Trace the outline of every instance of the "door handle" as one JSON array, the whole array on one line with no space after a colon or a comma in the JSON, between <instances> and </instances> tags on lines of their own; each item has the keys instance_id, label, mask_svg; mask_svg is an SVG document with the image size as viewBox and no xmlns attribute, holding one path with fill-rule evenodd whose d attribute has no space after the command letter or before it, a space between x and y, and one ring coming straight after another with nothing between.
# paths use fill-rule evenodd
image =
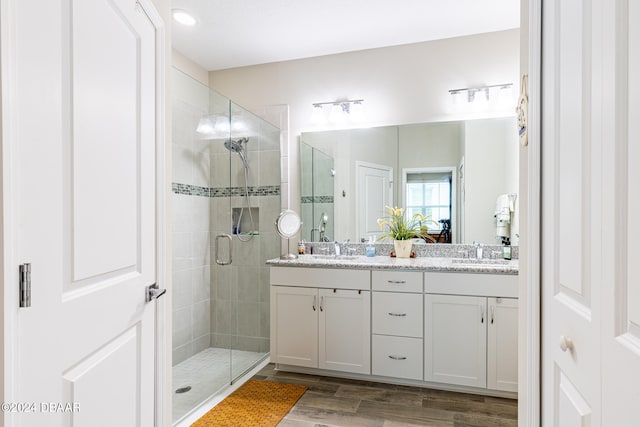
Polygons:
<instances>
[{"instance_id":1,"label":"door handle","mask_svg":"<svg viewBox=\"0 0 640 427\"><path fill-rule=\"evenodd\" d=\"M150 285L145 288L145 302L150 302L159 298L165 294L167 290L166 288L160 290L156 282L155 284Z\"/></svg>"},{"instance_id":2,"label":"door handle","mask_svg":"<svg viewBox=\"0 0 640 427\"><path fill-rule=\"evenodd\" d=\"M573 340L569 337L563 335L561 336L560 337L560 347L563 352L565 352L568 350L572 351L574 349L574 345Z\"/></svg>"},{"instance_id":3,"label":"door handle","mask_svg":"<svg viewBox=\"0 0 640 427\"><path fill-rule=\"evenodd\" d=\"M232 236L228 234L218 234L215 239L215 260L218 265L228 265L232 263ZM227 262L220 260L219 255L219 239L222 238L228 239L229 249L229 258Z\"/></svg>"}]
</instances>

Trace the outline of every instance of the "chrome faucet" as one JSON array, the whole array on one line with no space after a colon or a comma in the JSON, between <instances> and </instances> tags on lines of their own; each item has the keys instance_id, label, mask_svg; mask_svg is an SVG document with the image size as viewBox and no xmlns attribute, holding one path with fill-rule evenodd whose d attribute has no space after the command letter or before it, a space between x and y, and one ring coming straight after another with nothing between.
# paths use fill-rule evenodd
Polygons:
<instances>
[{"instance_id":1,"label":"chrome faucet","mask_svg":"<svg viewBox=\"0 0 640 427\"><path fill-rule=\"evenodd\" d=\"M342 242L343 249L347 256L353 255L354 251L355 253L355 248L349 246L350 240L348 237L347 239Z\"/></svg>"},{"instance_id":2,"label":"chrome faucet","mask_svg":"<svg viewBox=\"0 0 640 427\"><path fill-rule=\"evenodd\" d=\"M476 259L480 260L481 259L483 258L483 248L481 243L474 241L473 244L476 250Z\"/></svg>"}]
</instances>

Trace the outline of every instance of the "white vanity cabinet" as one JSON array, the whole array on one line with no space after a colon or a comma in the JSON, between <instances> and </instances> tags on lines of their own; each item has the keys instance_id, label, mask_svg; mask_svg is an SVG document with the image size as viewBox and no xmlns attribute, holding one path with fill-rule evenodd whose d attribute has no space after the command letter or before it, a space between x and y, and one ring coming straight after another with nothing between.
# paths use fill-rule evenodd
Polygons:
<instances>
[{"instance_id":1,"label":"white vanity cabinet","mask_svg":"<svg viewBox=\"0 0 640 427\"><path fill-rule=\"evenodd\" d=\"M285 369L324 374L320 370L350 374L358 378L431 386L468 388L475 393L483 389L489 394L512 396L517 390L518 277L514 275L467 272L424 271L403 269L368 269L293 267L272 266L270 271L271 289L271 361Z\"/></svg>"},{"instance_id":2,"label":"white vanity cabinet","mask_svg":"<svg viewBox=\"0 0 640 427\"><path fill-rule=\"evenodd\" d=\"M370 342L370 272L365 270L320 269L306 268L283 268L271 267L271 361L276 363L354 373L370 374L371 347Z\"/></svg>"},{"instance_id":3,"label":"white vanity cabinet","mask_svg":"<svg viewBox=\"0 0 640 427\"><path fill-rule=\"evenodd\" d=\"M488 362L487 367L487 388L495 390L517 392L518 388L518 300L514 298L488 298L488 314L489 320L488 324L487 345L488 350L487 355Z\"/></svg>"},{"instance_id":4,"label":"white vanity cabinet","mask_svg":"<svg viewBox=\"0 0 640 427\"><path fill-rule=\"evenodd\" d=\"M486 350L487 346L486 311L486 298L473 296L441 295L425 294L425 380L434 382L486 388Z\"/></svg>"},{"instance_id":5,"label":"white vanity cabinet","mask_svg":"<svg viewBox=\"0 0 640 427\"><path fill-rule=\"evenodd\" d=\"M422 380L423 374L423 307L422 301L423 283L423 272L373 271L372 276L372 374L390 377L417 380Z\"/></svg>"},{"instance_id":6,"label":"white vanity cabinet","mask_svg":"<svg viewBox=\"0 0 640 427\"><path fill-rule=\"evenodd\" d=\"M517 276L481 274L449 273L429 273L425 274L425 348L425 381L485 388L493 390L517 392L517 325L518 319Z\"/></svg>"},{"instance_id":7,"label":"white vanity cabinet","mask_svg":"<svg viewBox=\"0 0 640 427\"><path fill-rule=\"evenodd\" d=\"M271 332L270 349L272 362L308 367L318 367L318 290L314 288L279 286L271 286L270 295L270 328Z\"/></svg>"}]
</instances>

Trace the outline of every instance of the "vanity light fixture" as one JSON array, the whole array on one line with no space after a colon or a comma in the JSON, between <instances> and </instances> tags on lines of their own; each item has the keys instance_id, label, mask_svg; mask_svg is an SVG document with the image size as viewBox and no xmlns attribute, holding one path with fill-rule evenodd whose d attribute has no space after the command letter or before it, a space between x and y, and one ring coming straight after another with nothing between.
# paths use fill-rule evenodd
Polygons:
<instances>
[{"instance_id":1,"label":"vanity light fixture","mask_svg":"<svg viewBox=\"0 0 640 427\"><path fill-rule=\"evenodd\" d=\"M172 14L174 21L183 25L188 26L195 26L197 22L196 18L192 16L189 12L181 9L172 9Z\"/></svg>"},{"instance_id":2,"label":"vanity light fixture","mask_svg":"<svg viewBox=\"0 0 640 427\"><path fill-rule=\"evenodd\" d=\"M464 103L485 105L493 99L496 98L501 98L505 96L504 94L512 93L513 83L505 83L507 84L492 85L480 87L457 89L449 90L449 92L452 96L454 104L459 105Z\"/></svg>"},{"instance_id":3,"label":"vanity light fixture","mask_svg":"<svg viewBox=\"0 0 640 427\"><path fill-rule=\"evenodd\" d=\"M348 123L359 123L365 120L363 105L364 99L359 99L355 100L343 100L326 102L312 103L313 110L312 113L311 121L315 124L319 125L324 124L340 125ZM325 110L325 106L329 106L330 108L328 119Z\"/></svg>"}]
</instances>

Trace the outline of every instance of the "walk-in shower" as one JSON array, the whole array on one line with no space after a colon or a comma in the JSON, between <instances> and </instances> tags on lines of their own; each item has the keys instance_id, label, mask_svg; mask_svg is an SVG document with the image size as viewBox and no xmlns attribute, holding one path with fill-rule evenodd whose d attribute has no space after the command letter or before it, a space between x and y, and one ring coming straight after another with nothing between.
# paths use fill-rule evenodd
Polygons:
<instances>
[{"instance_id":1,"label":"walk-in shower","mask_svg":"<svg viewBox=\"0 0 640 427\"><path fill-rule=\"evenodd\" d=\"M279 129L177 70L172 71L173 182L173 385L173 421L178 421L267 357L269 349L269 271L264 261L280 256L280 239L272 225L280 210L280 133ZM216 239L220 243L216 252Z\"/></svg>"}]
</instances>

